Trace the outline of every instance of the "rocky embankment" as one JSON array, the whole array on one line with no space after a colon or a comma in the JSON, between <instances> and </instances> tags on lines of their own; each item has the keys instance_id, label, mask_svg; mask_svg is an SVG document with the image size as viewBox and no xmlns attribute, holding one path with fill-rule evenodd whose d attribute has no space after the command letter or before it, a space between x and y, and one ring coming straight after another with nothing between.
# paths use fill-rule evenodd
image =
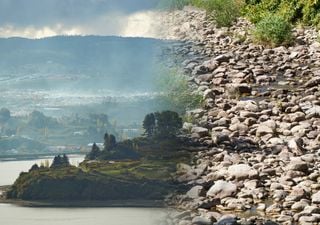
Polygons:
<instances>
[{"instance_id":1,"label":"rocky embankment","mask_svg":"<svg viewBox=\"0 0 320 225\"><path fill-rule=\"evenodd\" d=\"M218 221L217 225L232 224L320 224L320 45L317 41L317 32L311 28L294 28L295 44L291 47L283 47L269 48L254 44L250 35L251 24L242 18L231 28L216 28L214 24L207 20L204 12L190 8L166 14L168 28L166 32L167 37L183 40L186 44L179 47L178 51L189 57L183 64L183 69L191 83L204 97L203 107L189 112L190 123L185 123L184 128L194 140L199 141L207 147L196 154L194 165L180 164L179 181L190 184L190 189L185 195L175 196L175 204L182 212L176 215L174 224L185 225L210 225ZM235 216L242 219L236 221Z\"/></svg>"}]
</instances>

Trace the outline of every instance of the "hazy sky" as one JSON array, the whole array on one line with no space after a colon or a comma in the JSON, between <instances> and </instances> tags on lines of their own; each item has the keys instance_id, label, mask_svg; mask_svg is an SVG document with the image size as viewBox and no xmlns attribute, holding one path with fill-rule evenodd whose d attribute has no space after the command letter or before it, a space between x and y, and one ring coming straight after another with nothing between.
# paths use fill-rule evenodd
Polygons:
<instances>
[{"instance_id":1,"label":"hazy sky","mask_svg":"<svg viewBox=\"0 0 320 225\"><path fill-rule=\"evenodd\" d=\"M58 35L85 35L89 34L104 35L143 36L147 36L148 30L152 25L155 14L151 11L157 4L158 0L0 0L0 36L4 37L19 36L35 38Z\"/></svg>"}]
</instances>

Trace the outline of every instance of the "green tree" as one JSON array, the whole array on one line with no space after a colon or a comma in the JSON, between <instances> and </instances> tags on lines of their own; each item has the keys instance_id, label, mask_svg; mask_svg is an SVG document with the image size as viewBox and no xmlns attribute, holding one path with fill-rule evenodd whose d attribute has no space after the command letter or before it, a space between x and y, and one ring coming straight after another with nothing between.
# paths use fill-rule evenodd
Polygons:
<instances>
[{"instance_id":1,"label":"green tree","mask_svg":"<svg viewBox=\"0 0 320 225\"><path fill-rule=\"evenodd\" d=\"M97 159L100 155L101 153L100 148L95 144L97 143L94 143L90 152L86 155L86 159L89 160L93 160Z\"/></svg>"},{"instance_id":2,"label":"green tree","mask_svg":"<svg viewBox=\"0 0 320 225\"><path fill-rule=\"evenodd\" d=\"M155 113L156 125L156 134L162 137L166 137L175 136L182 127L182 119L177 112L169 111L165 111L161 112L157 112Z\"/></svg>"},{"instance_id":3,"label":"green tree","mask_svg":"<svg viewBox=\"0 0 320 225\"><path fill-rule=\"evenodd\" d=\"M110 134L110 135L106 132L104 136L104 151L111 151L116 145L116 139L114 135Z\"/></svg>"},{"instance_id":4,"label":"green tree","mask_svg":"<svg viewBox=\"0 0 320 225\"><path fill-rule=\"evenodd\" d=\"M147 114L144 119L143 123L143 127L145 130L145 134L149 137L153 136L154 134L156 124L155 117L154 113L149 113L151 114Z\"/></svg>"},{"instance_id":5,"label":"green tree","mask_svg":"<svg viewBox=\"0 0 320 225\"><path fill-rule=\"evenodd\" d=\"M113 149L116 145L116 137L112 134L110 134L109 137L109 143L110 149Z\"/></svg>"},{"instance_id":6,"label":"green tree","mask_svg":"<svg viewBox=\"0 0 320 225\"><path fill-rule=\"evenodd\" d=\"M39 170L39 166L36 164L35 164L30 168L29 172L37 170Z\"/></svg>"},{"instance_id":7,"label":"green tree","mask_svg":"<svg viewBox=\"0 0 320 225\"><path fill-rule=\"evenodd\" d=\"M59 156L55 156L50 168L58 168L71 166L70 165L69 159L66 154L61 155L63 156L57 155Z\"/></svg>"}]
</instances>

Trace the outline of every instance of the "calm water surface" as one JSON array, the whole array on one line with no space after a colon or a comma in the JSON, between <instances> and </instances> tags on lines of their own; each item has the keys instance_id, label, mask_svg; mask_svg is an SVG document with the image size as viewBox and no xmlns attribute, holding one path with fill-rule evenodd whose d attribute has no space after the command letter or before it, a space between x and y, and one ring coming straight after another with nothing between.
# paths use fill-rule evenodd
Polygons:
<instances>
[{"instance_id":1,"label":"calm water surface","mask_svg":"<svg viewBox=\"0 0 320 225\"><path fill-rule=\"evenodd\" d=\"M159 225L164 219L166 214L165 210L157 209L122 208L28 208L5 204L0 204L0 224L3 225L72 225Z\"/></svg>"}]
</instances>

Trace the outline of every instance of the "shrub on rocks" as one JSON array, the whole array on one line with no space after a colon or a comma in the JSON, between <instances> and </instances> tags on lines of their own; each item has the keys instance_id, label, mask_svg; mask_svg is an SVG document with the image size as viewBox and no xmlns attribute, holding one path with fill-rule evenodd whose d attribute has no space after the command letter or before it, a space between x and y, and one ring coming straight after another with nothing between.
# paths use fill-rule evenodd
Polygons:
<instances>
[{"instance_id":1,"label":"shrub on rocks","mask_svg":"<svg viewBox=\"0 0 320 225\"><path fill-rule=\"evenodd\" d=\"M256 27L253 33L255 40L259 43L272 46L287 45L291 44L292 40L292 29L290 23L289 23L284 19L280 16L271 14L269 14L256 24Z\"/></svg>"},{"instance_id":2,"label":"shrub on rocks","mask_svg":"<svg viewBox=\"0 0 320 225\"><path fill-rule=\"evenodd\" d=\"M290 22L298 22L300 21L308 25L318 25L320 21L320 16L319 12L320 2L313 0L254 0L247 0L246 5L244 9L244 13L248 16L251 21L255 23L259 22L267 13L275 13L281 16L286 20Z\"/></svg>"},{"instance_id":3,"label":"shrub on rocks","mask_svg":"<svg viewBox=\"0 0 320 225\"><path fill-rule=\"evenodd\" d=\"M205 9L210 16L214 19L219 27L227 27L231 26L234 21L240 16L240 11L242 4L242 0L193 0L192 3L197 6Z\"/></svg>"}]
</instances>

